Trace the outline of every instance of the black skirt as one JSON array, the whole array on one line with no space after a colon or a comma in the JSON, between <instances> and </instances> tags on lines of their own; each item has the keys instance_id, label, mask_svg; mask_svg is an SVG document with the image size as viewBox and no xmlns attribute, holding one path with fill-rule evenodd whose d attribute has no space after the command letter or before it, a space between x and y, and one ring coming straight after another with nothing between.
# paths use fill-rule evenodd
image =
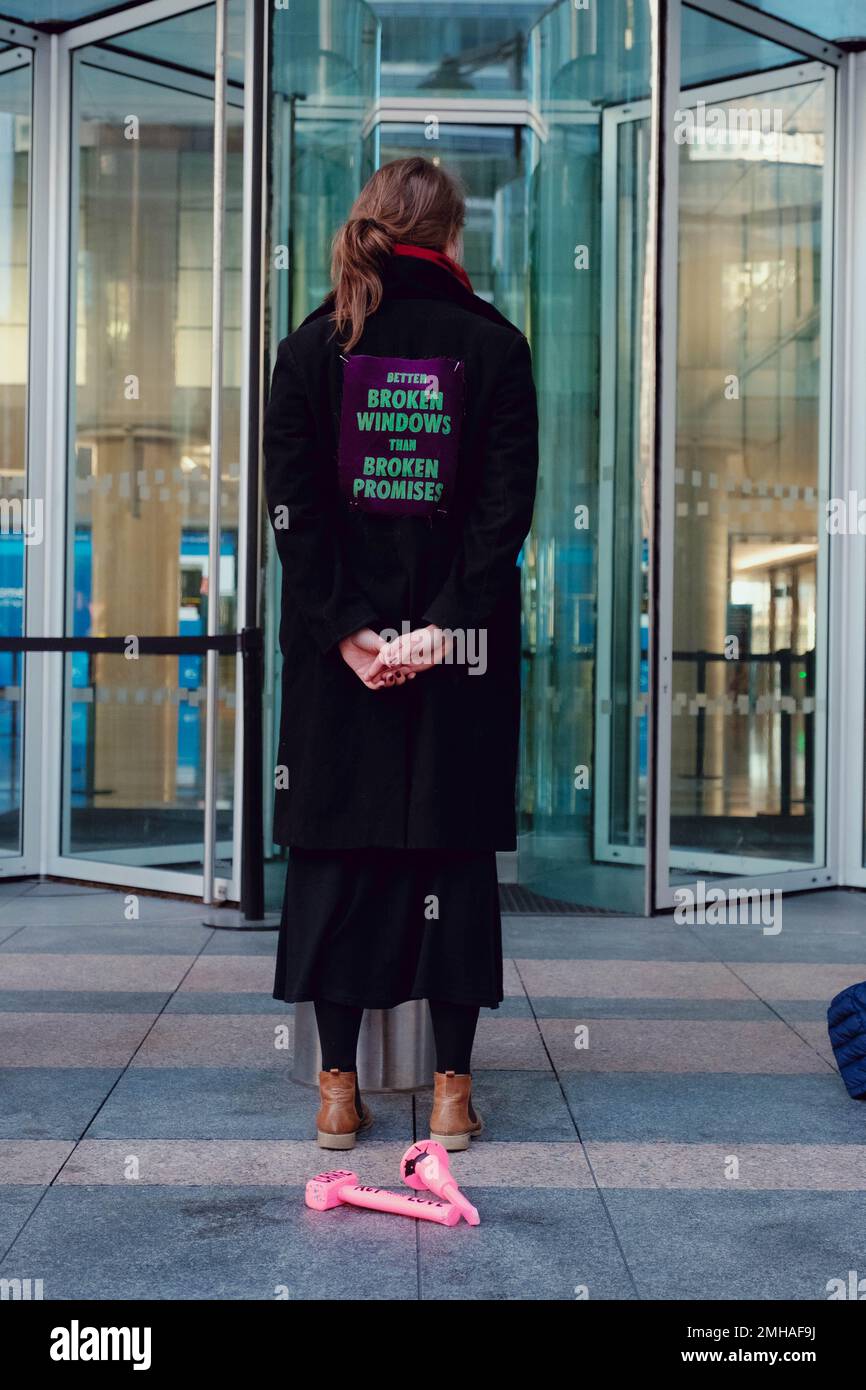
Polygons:
<instances>
[{"instance_id":1,"label":"black skirt","mask_svg":"<svg viewBox=\"0 0 866 1390\"><path fill-rule=\"evenodd\" d=\"M292 848L289 857L276 963L274 997L291 1003L319 999L369 1008L390 1008L408 1000L426 998L496 1008L503 998L502 941L495 852L402 849L304 850Z\"/></svg>"}]
</instances>

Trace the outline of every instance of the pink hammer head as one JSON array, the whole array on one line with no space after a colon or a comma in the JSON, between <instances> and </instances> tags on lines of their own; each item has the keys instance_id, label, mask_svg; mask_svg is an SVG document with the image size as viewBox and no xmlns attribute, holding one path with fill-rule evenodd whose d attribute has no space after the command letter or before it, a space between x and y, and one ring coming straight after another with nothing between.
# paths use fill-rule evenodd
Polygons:
<instances>
[{"instance_id":1,"label":"pink hammer head","mask_svg":"<svg viewBox=\"0 0 866 1390\"><path fill-rule=\"evenodd\" d=\"M319 1174L309 1180L306 1185L305 1200L306 1205L314 1210L327 1211L341 1204L340 1188L354 1186L359 1183L358 1174L348 1170L335 1170Z\"/></svg>"},{"instance_id":2,"label":"pink hammer head","mask_svg":"<svg viewBox=\"0 0 866 1390\"><path fill-rule=\"evenodd\" d=\"M443 1145L431 1139L426 1139L414 1144L405 1152L401 1161L400 1170L403 1181L416 1190L426 1188L432 1191L443 1200L452 1203L470 1225L480 1225L480 1217L475 1207L464 1197L450 1171L447 1152Z\"/></svg>"},{"instance_id":3,"label":"pink hammer head","mask_svg":"<svg viewBox=\"0 0 866 1390\"><path fill-rule=\"evenodd\" d=\"M419 1191L428 1187L421 1173L417 1170L418 1164L427 1154L433 1154L448 1173L448 1159L447 1152L441 1144L431 1139L420 1140L405 1151L400 1166L401 1177L406 1184Z\"/></svg>"}]
</instances>

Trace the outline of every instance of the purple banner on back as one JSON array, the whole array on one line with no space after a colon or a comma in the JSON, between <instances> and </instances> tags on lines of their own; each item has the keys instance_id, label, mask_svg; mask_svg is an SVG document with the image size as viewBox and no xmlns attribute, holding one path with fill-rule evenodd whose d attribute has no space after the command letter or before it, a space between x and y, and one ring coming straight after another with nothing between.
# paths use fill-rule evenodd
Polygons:
<instances>
[{"instance_id":1,"label":"purple banner on back","mask_svg":"<svg viewBox=\"0 0 866 1390\"><path fill-rule=\"evenodd\" d=\"M407 359L358 355L345 358L339 453L339 480L342 495L351 506L382 515L429 516L444 515L453 499L464 405L464 363L451 358Z\"/></svg>"}]
</instances>

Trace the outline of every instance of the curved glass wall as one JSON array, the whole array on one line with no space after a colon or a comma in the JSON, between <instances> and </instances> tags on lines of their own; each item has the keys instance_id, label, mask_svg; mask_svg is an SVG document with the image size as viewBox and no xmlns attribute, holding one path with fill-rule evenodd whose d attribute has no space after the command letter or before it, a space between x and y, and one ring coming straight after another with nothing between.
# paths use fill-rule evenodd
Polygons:
<instances>
[{"instance_id":1,"label":"curved glass wall","mask_svg":"<svg viewBox=\"0 0 866 1390\"><path fill-rule=\"evenodd\" d=\"M28 545L38 542L40 523L39 502L28 499L27 474L27 400L29 332L29 217L32 60L29 49L0 45L0 638L24 635L25 568ZM20 653L0 651L0 856L21 854L24 660Z\"/></svg>"},{"instance_id":2,"label":"curved glass wall","mask_svg":"<svg viewBox=\"0 0 866 1390\"><path fill-rule=\"evenodd\" d=\"M330 254L333 235L375 165L376 135L374 108L379 86L379 23L371 8L361 0L292 0L290 7L271 11L270 212L268 231L267 348L266 379L270 379L278 342L322 302L330 288ZM265 857L277 854L271 842L272 784L279 728L281 659L278 638L281 572L270 526L265 524L265 578L263 600L265 643L264 738L265 746ZM278 908L283 885L278 859L266 873L266 890L269 906Z\"/></svg>"},{"instance_id":3,"label":"curved glass wall","mask_svg":"<svg viewBox=\"0 0 866 1390\"><path fill-rule=\"evenodd\" d=\"M832 201L827 152L832 133L831 72L819 64L792 63L790 53L701 15L704 52L721 54L735 42L749 71L774 68L760 76L704 84L683 94L679 181L679 324L674 541L673 666L670 833L672 882L700 872L741 875L823 864L826 715L827 535L821 522L827 497L830 311L829 247ZM755 43L753 62L743 45Z\"/></svg>"},{"instance_id":4,"label":"curved glass wall","mask_svg":"<svg viewBox=\"0 0 866 1390\"><path fill-rule=\"evenodd\" d=\"M225 298L220 572L209 574L211 353L214 6L135 31L129 50L123 36L75 51L73 66L73 237L67 634L72 637L143 636L202 637L207 631L208 606L218 604L220 632L236 629L241 364L240 333L243 89L228 82L224 283ZM205 657L199 654L126 658L82 651L66 658L66 704L61 853L88 859L201 873L205 768ZM220 658L217 835L230 858L234 794L235 658ZM233 0L231 30L237 36L244 5ZM231 876L226 861L217 872Z\"/></svg>"},{"instance_id":5,"label":"curved glass wall","mask_svg":"<svg viewBox=\"0 0 866 1390\"><path fill-rule=\"evenodd\" d=\"M533 530L525 551L524 699L519 880L554 897L640 910L643 902L646 786L647 574L645 489L651 464L641 359L651 343L648 210L652 162L646 123L627 128L616 118L624 105L648 97L651 72L651 9L643 0L614 0L602 9L581 12L564 2L545 15L532 32L533 98L538 115L530 207L530 328L541 425L540 479Z\"/></svg>"},{"instance_id":6,"label":"curved glass wall","mask_svg":"<svg viewBox=\"0 0 866 1390\"><path fill-rule=\"evenodd\" d=\"M649 730L650 539L653 529L655 294L654 156L650 129L654 7L650 0L611 0L602 6L506 4L433 6L390 0L334 6L306 1L274 13L269 344L271 348L326 295L331 236L373 165L415 152L440 160L460 173L468 190L466 262L475 287L528 333L533 351L541 423L541 471L533 530L523 550L524 628L518 877L528 888L585 905L640 912L645 906ZM682 13L682 106L688 111L710 88L732 102L740 92L786 90L782 116L786 157L701 162L685 147L681 159L680 357L677 477L675 655L689 723L678 700L659 754L673 766L671 830L673 872L722 871L700 857L721 805L732 808L730 786L790 863L801 863L816 745L807 699L793 719L762 710L745 751L719 733L715 670L699 690L700 672L679 660L683 652L715 650L701 617L718 587L727 597L715 616L727 632L742 604L754 527L727 527L724 555L683 505L701 454L705 473L733 475L724 460L710 471L705 460L722 442L699 388L734 346L748 345L751 402L742 407L738 433L744 458L762 436L761 413L801 411L800 454L810 450L821 254L800 255L789 287L785 267L793 244L804 250L822 216L821 158L811 165L802 137L817 136L823 90L790 78L797 53L685 6ZM812 643L820 599L813 554L799 555L769 591L774 626L768 652L787 642L798 656ZM800 479L801 503L772 544L813 540L817 476ZM270 692L278 692L276 564L268 572ZM786 757L790 773L784 823L771 833L769 815ZM777 443L778 470L794 469L787 423ZM727 230L717 276L705 256L723 223ZM713 212L712 189L731 188L724 217ZM702 358L700 328L714 335L709 359Z\"/></svg>"}]
</instances>

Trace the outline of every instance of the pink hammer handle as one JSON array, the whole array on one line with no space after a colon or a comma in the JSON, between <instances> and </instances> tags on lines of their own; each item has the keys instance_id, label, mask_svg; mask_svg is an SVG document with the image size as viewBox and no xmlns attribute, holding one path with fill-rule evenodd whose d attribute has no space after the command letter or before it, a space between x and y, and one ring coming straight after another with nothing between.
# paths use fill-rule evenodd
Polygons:
<instances>
[{"instance_id":1,"label":"pink hammer handle","mask_svg":"<svg viewBox=\"0 0 866 1390\"><path fill-rule=\"evenodd\" d=\"M339 1197L341 1202L393 1214L400 1214L417 1219L426 1220L453 1227L461 1218L457 1206L416 1196L411 1196L361 1184L339 1187Z\"/></svg>"},{"instance_id":2,"label":"pink hammer handle","mask_svg":"<svg viewBox=\"0 0 866 1390\"><path fill-rule=\"evenodd\" d=\"M454 1179L448 1179L441 1189L441 1195L449 1201L465 1218L470 1225L480 1225L480 1217L477 1210L462 1193Z\"/></svg>"}]
</instances>

